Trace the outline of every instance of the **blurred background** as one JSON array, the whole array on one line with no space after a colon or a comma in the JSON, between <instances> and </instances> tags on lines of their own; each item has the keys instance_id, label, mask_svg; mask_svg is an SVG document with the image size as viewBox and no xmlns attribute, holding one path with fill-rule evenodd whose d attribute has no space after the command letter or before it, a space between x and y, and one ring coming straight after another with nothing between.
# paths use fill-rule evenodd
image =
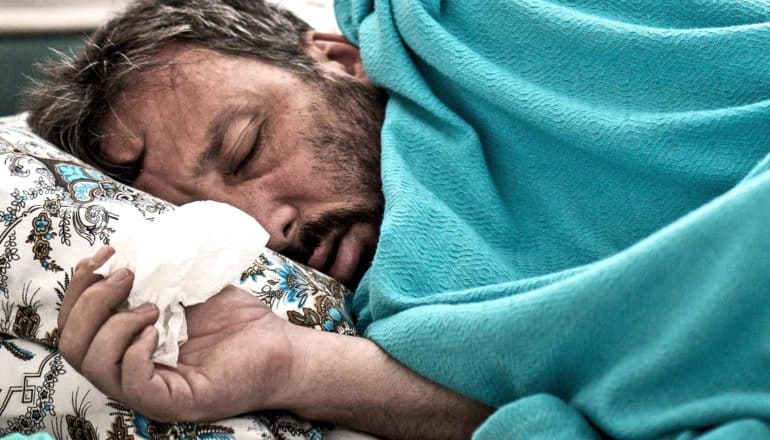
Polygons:
<instances>
[{"instance_id":1,"label":"blurred background","mask_svg":"<svg viewBox=\"0 0 770 440\"><path fill-rule=\"evenodd\" d=\"M0 0L0 116L16 113L20 110L21 100L21 92L31 78L40 76L33 67L36 62L52 57L52 49L64 52L77 51L82 45L90 33L117 11L124 7L131 0ZM337 32L332 6L333 0L271 0L293 11L317 29L326 32Z\"/></svg>"}]
</instances>

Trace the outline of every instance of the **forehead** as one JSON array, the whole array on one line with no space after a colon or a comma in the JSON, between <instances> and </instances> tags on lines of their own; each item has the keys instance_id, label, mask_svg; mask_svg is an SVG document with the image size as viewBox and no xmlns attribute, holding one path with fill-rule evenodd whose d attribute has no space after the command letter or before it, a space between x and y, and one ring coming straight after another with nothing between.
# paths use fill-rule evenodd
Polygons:
<instances>
[{"instance_id":1,"label":"forehead","mask_svg":"<svg viewBox=\"0 0 770 440\"><path fill-rule=\"evenodd\" d=\"M106 156L117 163L133 163L141 159L145 165L165 167L170 160L186 169L191 167L196 148L201 148L211 141L210 134L217 119L228 113L251 113L267 107L296 105L305 98L306 87L296 75L286 70L263 62L255 58L230 55L194 46L179 46L168 47L159 54L158 66L139 74L133 84L110 105L111 111L102 126L102 149Z\"/></svg>"}]
</instances>

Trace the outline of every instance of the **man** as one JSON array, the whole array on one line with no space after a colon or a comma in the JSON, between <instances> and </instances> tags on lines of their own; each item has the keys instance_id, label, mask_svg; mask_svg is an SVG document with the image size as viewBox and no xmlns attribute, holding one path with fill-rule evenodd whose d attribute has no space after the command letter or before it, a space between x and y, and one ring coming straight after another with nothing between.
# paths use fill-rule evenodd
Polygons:
<instances>
[{"instance_id":1,"label":"man","mask_svg":"<svg viewBox=\"0 0 770 440\"><path fill-rule=\"evenodd\" d=\"M199 322L201 338L184 346L179 370L156 369L148 359L154 344L152 308L110 316L110 309L127 295L131 277L100 281L89 273L107 253L83 264L62 308L62 348L68 359L106 392L159 418L207 418L264 408L284 408L313 419L326 420L393 437L465 437L497 407L476 433L479 438L522 437L567 438L695 436L757 438L770 436L770 380L767 353L770 305L763 293L770 267L766 254L770 241L762 219L770 207L766 152L770 139L770 63L763 62L770 39L770 9L763 2L568 2L380 2L338 1L336 14L347 39L360 46L364 59L342 38L309 32L287 16L267 27L241 16L268 13L260 3L170 2L164 7L140 6L112 24L118 34L101 33L95 45L43 92L32 121L45 136L75 149L141 187L178 203L204 197L231 202L256 216L272 234L270 245L358 287L352 303L358 324L373 342L313 334L311 346L293 346L299 332L247 302L228 323ZM376 180L377 128L381 115L366 78L388 90L389 100L380 138L384 213L372 265L359 280L374 246L381 203ZM241 41L242 36L266 28L292 42ZM328 383L303 384L304 368L321 370ZM256 352L241 348L258 335L271 335ZM229 305L250 301L229 290L219 300ZM312 347L340 354L331 368ZM233 56L271 47L254 58ZM410 369L458 394L411 374ZM215 302L201 313L217 315Z\"/></svg>"},{"instance_id":2,"label":"man","mask_svg":"<svg viewBox=\"0 0 770 440\"><path fill-rule=\"evenodd\" d=\"M269 247L325 272L354 289L373 256L383 205L379 172L379 136L385 99L366 78L357 50L340 36L313 32L291 14L267 3L251 1L139 2L97 34L72 66L57 65L54 78L37 92L40 99L30 122L42 135L141 189L178 204L207 198L229 203L254 216L270 233ZM106 317L87 307L90 298L122 302L131 286L131 278L94 284L93 265L108 255L105 250L91 262L79 266L60 316L61 352L99 388L156 419L208 419L261 409L287 409L307 418L331 422L394 438L467 438L489 412L488 408L425 380L396 363L369 341L306 331L283 323L246 294L230 295L231 302L214 302L190 317L190 326L203 325L208 330L204 340L191 339L184 347L217 346L222 352L204 356L209 365L169 379L169 388L146 374L148 365L128 365L131 351L140 350L136 344L122 356L133 336L158 317L155 310L112 318L99 330ZM123 357L123 371L133 371L137 376L121 378L119 384L104 376L106 365L118 366ZM258 359L231 356L228 350L261 351ZM198 364L200 354L195 349L179 360ZM302 382L322 371L327 384ZM230 324L211 335L212 320ZM139 340L152 344L153 334ZM334 395L348 402L333 402ZM329 365L329 353L337 359Z\"/></svg>"}]
</instances>

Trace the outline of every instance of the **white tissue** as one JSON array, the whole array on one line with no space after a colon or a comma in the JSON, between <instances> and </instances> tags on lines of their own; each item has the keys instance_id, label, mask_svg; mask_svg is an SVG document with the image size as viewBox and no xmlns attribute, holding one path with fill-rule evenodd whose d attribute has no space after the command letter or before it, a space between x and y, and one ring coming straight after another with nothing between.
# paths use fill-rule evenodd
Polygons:
<instances>
[{"instance_id":1,"label":"white tissue","mask_svg":"<svg viewBox=\"0 0 770 440\"><path fill-rule=\"evenodd\" d=\"M210 201L188 203L152 222L145 221L132 207L120 211L120 229L111 237L111 245L117 252L95 272L106 277L119 268L126 267L134 272L134 284L127 301L129 310L147 302L156 304L161 312L155 326L159 334L159 344L153 356L153 362L174 367L177 365L179 346L187 340L187 326L183 307L204 302L230 284L238 281L242 272L250 265L263 249L269 238L267 231L252 217L231 205Z\"/></svg>"}]
</instances>

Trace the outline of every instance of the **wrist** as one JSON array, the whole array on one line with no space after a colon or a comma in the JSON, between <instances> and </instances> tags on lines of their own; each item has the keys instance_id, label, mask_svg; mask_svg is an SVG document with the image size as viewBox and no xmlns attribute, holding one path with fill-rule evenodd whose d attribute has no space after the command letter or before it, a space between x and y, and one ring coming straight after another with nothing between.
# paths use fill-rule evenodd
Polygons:
<instances>
[{"instance_id":1,"label":"wrist","mask_svg":"<svg viewBox=\"0 0 770 440\"><path fill-rule=\"evenodd\" d=\"M268 410L291 410L293 403L297 401L300 396L298 392L299 380L303 378L304 370L301 366L307 357L302 351L304 342L309 335L318 331L292 324L276 315L271 310L258 320L252 323L253 332L251 338L255 340L263 340L261 353L252 353L247 356L253 360L246 369L252 373L250 377L258 384L249 393L250 399L249 411Z\"/></svg>"},{"instance_id":2,"label":"wrist","mask_svg":"<svg viewBox=\"0 0 770 440\"><path fill-rule=\"evenodd\" d=\"M320 331L287 323L285 330L289 344L290 360L288 372L282 379L281 389L275 409L288 410L301 417L312 420L332 421L336 416L332 413L347 406L345 396L349 396L352 388L356 387L355 375L361 371L362 364L380 362L387 356L372 343L365 339Z\"/></svg>"},{"instance_id":3,"label":"wrist","mask_svg":"<svg viewBox=\"0 0 770 440\"><path fill-rule=\"evenodd\" d=\"M492 408L464 397L432 382L404 367L368 339L299 328L298 332L290 337L294 346L294 360L282 407L306 419L322 421L375 434L387 438L451 439L468 438L491 412Z\"/></svg>"}]
</instances>

